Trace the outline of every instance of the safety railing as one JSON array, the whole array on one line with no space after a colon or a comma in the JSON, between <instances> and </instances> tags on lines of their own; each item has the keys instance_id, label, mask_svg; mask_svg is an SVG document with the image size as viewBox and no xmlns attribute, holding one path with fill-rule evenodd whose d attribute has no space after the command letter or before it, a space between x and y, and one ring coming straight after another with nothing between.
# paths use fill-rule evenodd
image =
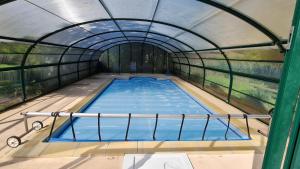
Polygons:
<instances>
[{"instance_id":1,"label":"safety railing","mask_svg":"<svg viewBox=\"0 0 300 169\"><path fill-rule=\"evenodd\" d=\"M148 119L155 119L155 123L152 136L153 140L156 140L156 132L159 119L181 119L181 122L177 139L178 141L181 139L181 135L185 119L206 119L205 125L203 129L201 140L204 140L208 125L211 119L227 119L226 129L224 137L226 141L232 118L233 119L245 119L245 122L247 130L248 138L251 139L249 124L248 119L270 119L273 117L270 115L261 115L255 114L257 115L239 114L224 114L226 115L218 114L130 114L132 113L126 114L118 114L96 113L84 113L62 112L27 112L22 114L24 118L25 129L26 133L19 137L15 136L8 138L7 143L10 147L16 147L21 144L21 138L33 130L39 130L43 127L43 123L39 121L33 122L31 130L28 127L28 117L39 116L54 117L51 126L48 138L46 139L50 140L51 136L52 136L56 121L58 117L68 117L70 121L70 124L72 131L73 140L76 141L76 136L73 124L74 122L73 118L79 117L82 118L97 118L98 133L98 137L99 141L102 141L101 134L101 127L100 118L127 118L128 120L126 131L126 134L124 140L128 142L128 134L130 126L131 119L135 118Z\"/></svg>"}]
</instances>

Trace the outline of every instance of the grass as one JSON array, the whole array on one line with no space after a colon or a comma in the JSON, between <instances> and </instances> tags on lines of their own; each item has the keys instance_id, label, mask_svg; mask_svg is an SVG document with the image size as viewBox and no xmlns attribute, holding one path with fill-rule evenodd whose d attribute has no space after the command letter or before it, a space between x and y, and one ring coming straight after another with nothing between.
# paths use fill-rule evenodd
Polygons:
<instances>
[{"instance_id":1,"label":"grass","mask_svg":"<svg viewBox=\"0 0 300 169\"><path fill-rule=\"evenodd\" d=\"M0 64L0 68L5 68L16 67L20 65L7 64Z\"/></svg>"}]
</instances>

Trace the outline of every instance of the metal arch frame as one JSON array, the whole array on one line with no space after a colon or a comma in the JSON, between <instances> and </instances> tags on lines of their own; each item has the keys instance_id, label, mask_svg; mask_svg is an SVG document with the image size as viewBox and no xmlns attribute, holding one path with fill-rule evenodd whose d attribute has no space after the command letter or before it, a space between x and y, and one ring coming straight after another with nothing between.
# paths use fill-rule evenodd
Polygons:
<instances>
[{"instance_id":1,"label":"metal arch frame","mask_svg":"<svg viewBox=\"0 0 300 169\"><path fill-rule=\"evenodd\" d=\"M114 22L117 20L126 20L143 21L148 22L150 21L145 19L121 18L111 18L109 19L101 19L84 22L71 25L65 27L54 31L43 36L36 40L35 43L30 46L27 50L23 57L21 64L21 77L23 93L23 100L27 99L26 98L25 88L24 67L26 60L29 54L34 47L48 37L49 37L55 34L64 30L66 30L73 27L96 22L105 21L109 21L113 20ZM224 53L220 47L207 38L192 31L185 28L180 27L180 26L168 23L153 20L152 22L158 23L166 25L180 29L190 33L210 43L214 46L223 54L226 59L228 57L224 55ZM221 4L217 3L210 4L213 2L202 0L200 1L211 5L215 5L215 6L220 8L220 9L224 8L228 12L229 12L240 19L239 15L244 17L243 21L246 18L250 19L253 22L250 22L246 20L247 23L256 23L257 25L253 27L255 27L259 24L253 20L252 20L245 15L243 15L236 11ZM277 45L281 50L280 46L281 42L275 35L271 33L277 40ZM229 87L232 88L232 79ZM231 69L231 65L228 65L230 70ZM230 93L229 91L228 98L230 98ZM233 74L229 75L232 76L232 75Z\"/></svg>"},{"instance_id":2,"label":"metal arch frame","mask_svg":"<svg viewBox=\"0 0 300 169\"><path fill-rule=\"evenodd\" d=\"M162 43L167 44L167 45L172 47L176 49L182 54L183 54L187 61L189 66L189 77L190 75L190 63L188 58L184 53L184 52L180 50L180 49L173 45L169 43L162 41L158 39L152 38L147 38L145 39L150 39L161 42ZM146 31L134 30L126 30L126 32L144 32ZM164 36L172 39L172 37L168 37L168 36L163 34L152 32L149 33L157 34L161 36ZM172 51L173 54L175 54L173 50L167 49L171 51ZM178 61L180 64L180 60L178 56L177 59L178 57ZM184 44L184 43L178 40L178 42ZM99 50L101 49L96 49L98 50L94 51L94 53ZM160 44L156 43L159 45L162 45ZM107 39L110 40L112 39ZM141 38L143 38L142 36ZM145 40L144 41L145 43Z\"/></svg>"},{"instance_id":3,"label":"metal arch frame","mask_svg":"<svg viewBox=\"0 0 300 169\"><path fill-rule=\"evenodd\" d=\"M106 5L103 1L104 0L98 0L99 2L106 12L110 17L111 19L118 28L125 38L128 40L126 35L125 34L122 30L118 23L117 23L109 9L108 9Z\"/></svg>"},{"instance_id":4,"label":"metal arch frame","mask_svg":"<svg viewBox=\"0 0 300 169\"><path fill-rule=\"evenodd\" d=\"M117 32L121 32L119 31L111 31L107 32L104 32L97 34L86 37L75 42L70 45L65 49L61 55L61 56L58 63L58 72L57 70L58 76L59 86L61 86L60 68L61 62L63 58L63 57L65 54L69 49L74 47L74 45L80 42L90 38L104 34L112 33ZM107 41L113 39L113 38L109 39L105 39L104 41ZM132 31L125 31L128 32L134 32ZM86 48L84 49L86 49L90 48L88 47ZM161 36L164 36L162 33ZM96 52L95 50L94 54ZM172 52L174 53L173 50ZM102 40L101 42L103 42ZM168 45L170 45L169 43ZM78 63L79 65L79 62Z\"/></svg>"},{"instance_id":5,"label":"metal arch frame","mask_svg":"<svg viewBox=\"0 0 300 169\"><path fill-rule=\"evenodd\" d=\"M86 37L76 41L68 46L61 55L60 59L59 60L58 65L60 65L63 57L67 51L75 45L80 42L88 39L93 37L105 34L117 32L121 32L119 31L109 31L107 32L103 32L89 36ZM159 33L155 32L149 32L149 33L158 35L163 36L176 41L182 44L183 44L193 50L198 55L202 62L203 63L204 63L201 57L195 50L195 49L180 40L177 39L164 34ZM147 31L135 30L123 30L123 32L145 32ZM59 86L61 86L61 80L59 74L60 76L60 68L58 68L58 74L59 82ZM179 51L184 55L186 59L190 66L189 59L186 56L183 51L179 50L177 51ZM190 67L189 65L189 77L190 75ZM166 43L170 46L173 46L168 43ZM106 40L110 40L112 39L108 39ZM153 37L152 39L154 39ZM161 42L163 42L162 40ZM205 81L204 79L203 81ZM86 48L87 50L87 47ZM204 67L204 64L203 65ZM205 79L205 76L204 77ZM204 86L204 83L203 84Z\"/></svg>"},{"instance_id":6,"label":"metal arch frame","mask_svg":"<svg viewBox=\"0 0 300 169\"><path fill-rule=\"evenodd\" d=\"M150 30L154 19L159 6L160 0L157 0L156 6L154 12L152 16L152 18L147 31L144 41L146 41L146 39Z\"/></svg>"},{"instance_id":7,"label":"metal arch frame","mask_svg":"<svg viewBox=\"0 0 300 169\"><path fill-rule=\"evenodd\" d=\"M191 49L192 49L193 52L198 56L202 63L203 69L203 81L202 86L204 87L206 73L206 69L205 64L202 57L201 56L194 48L187 44L188 43L182 42L183 41L177 39L164 34L153 32L148 31L147 32L148 33L149 33L158 35L163 36L176 41L186 46ZM161 42L164 43L168 44L170 46L175 47L169 44L171 43L169 43L153 38L149 38L145 37L144 41L146 41L146 39L153 39ZM145 32L146 31L136 30L124 30L124 32ZM180 51L180 53L182 53L184 55L187 60L188 64L190 65L190 63L188 57L184 54L185 52L181 51L183 50L176 49ZM189 67L189 79L190 77L190 66ZM174 51L173 53L175 53Z\"/></svg>"}]
</instances>

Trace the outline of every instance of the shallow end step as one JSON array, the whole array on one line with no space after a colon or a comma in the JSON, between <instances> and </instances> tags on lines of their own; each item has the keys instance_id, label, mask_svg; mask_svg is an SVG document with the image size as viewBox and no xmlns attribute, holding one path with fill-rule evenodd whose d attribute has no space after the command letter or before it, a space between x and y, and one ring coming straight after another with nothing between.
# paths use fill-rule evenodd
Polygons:
<instances>
[{"instance_id":1,"label":"shallow end step","mask_svg":"<svg viewBox=\"0 0 300 169\"><path fill-rule=\"evenodd\" d=\"M127 154L124 156L123 165L122 169L172 169L176 168L185 169L193 169L188 157L185 153L178 153L174 154L174 153L163 153L159 154Z\"/></svg>"}]
</instances>

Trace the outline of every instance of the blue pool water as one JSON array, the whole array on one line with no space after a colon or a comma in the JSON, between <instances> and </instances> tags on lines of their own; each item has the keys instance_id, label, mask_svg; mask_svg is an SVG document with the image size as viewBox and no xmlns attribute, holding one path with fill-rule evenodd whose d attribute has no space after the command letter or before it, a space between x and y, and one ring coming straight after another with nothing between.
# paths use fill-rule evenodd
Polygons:
<instances>
[{"instance_id":1,"label":"blue pool water","mask_svg":"<svg viewBox=\"0 0 300 169\"><path fill-rule=\"evenodd\" d=\"M154 78L146 77L135 77L128 80L122 80L116 79L101 93L91 102L82 109L83 113L111 113L120 114L122 113L143 114L209 114L216 113L210 110L200 102L195 99L170 80L158 80ZM124 141L128 120L128 118L121 118L117 119L107 118L101 118L101 136L103 141ZM128 134L128 141L143 140L152 140L155 123L155 119L138 119L132 118ZM97 118L78 118L73 121L77 141L98 141L98 133ZM158 119L157 129L155 134L156 140L177 140L181 124L181 119ZM207 119L185 119L182 130L181 139L185 141L192 140L201 140L205 125ZM225 140L224 134L226 133L227 121L223 121L218 119L210 119L205 136L205 140ZM72 131L69 124L65 124L60 130L56 131L50 141L73 141ZM249 138L233 126L230 126L227 136L228 140L244 140Z\"/></svg>"}]
</instances>

